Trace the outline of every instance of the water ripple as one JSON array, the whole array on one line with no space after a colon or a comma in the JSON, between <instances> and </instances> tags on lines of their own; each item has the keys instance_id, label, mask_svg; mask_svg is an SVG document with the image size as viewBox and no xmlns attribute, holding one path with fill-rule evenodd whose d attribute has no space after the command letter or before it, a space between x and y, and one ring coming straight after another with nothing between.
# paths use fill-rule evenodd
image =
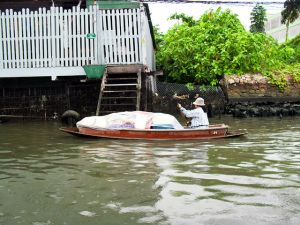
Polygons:
<instances>
[{"instance_id":1,"label":"water ripple","mask_svg":"<svg viewBox=\"0 0 300 225\"><path fill-rule=\"evenodd\" d=\"M257 118L242 120L230 119L225 123L232 124L232 128L248 129L249 135L245 138L204 141L160 142L81 139L57 132L57 127L50 124L26 124L27 129L20 129L20 125L8 124L5 131L0 130L0 134L5 137L5 142L0 143L0 200L0 224L64 224L68 225L79 224L92 225L101 222L105 224L146 224L171 225L196 224L253 225L285 224L294 225L299 224L300 218L300 172L300 132L299 119Z\"/></svg>"}]
</instances>

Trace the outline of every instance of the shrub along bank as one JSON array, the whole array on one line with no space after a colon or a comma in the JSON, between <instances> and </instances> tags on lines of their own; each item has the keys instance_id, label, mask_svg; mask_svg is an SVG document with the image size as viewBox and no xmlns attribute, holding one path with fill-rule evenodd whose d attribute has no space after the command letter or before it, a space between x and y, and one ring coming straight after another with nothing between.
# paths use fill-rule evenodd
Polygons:
<instances>
[{"instance_id":1,"label":"shrub along bank","mask_svg":"<svg viewBox=\"0 0 300 225\"><path fill-rule=\"evenodd\" d=\"M157 66L164 71L163 81L181 83L193 90L193 85L208 85L217 86L221 84L227 100L227 112L237 116L298 115L300 98L300 36L284 44L280 44L270 36L263 33L251 33L246 31L235 14L228 10L223 11L220 9L207 11L197 21L182 14L171 17L182 21L177 23L165 34L161 34L156 29L157 45Z\"/></svg>"},{"instance_id":2,"label":"shrub along bank","mask_svg":"<svg viewBox=\"0 0 300 225\"><path fill-rule=\"evenodd\" d=\"M201 16L199 20L192 20L189 16L188 18L183 15L174 17L183 21L174 26L164 35L157 33L158 40L157 63L158 67L164 71L166 81L198 85L218 85L220 80L225 76L236 75L240 75L250 73L259 73L268 78L270 82L276 86L282 91L287 87L289 80L300 81L300 63L299 58L300 54L299 39L290 42L280 46L272 37L262 33L251 33L246 31L235 14L228 10L224 11L220 8L206 12Z\"/></svg>"}]
</instances>

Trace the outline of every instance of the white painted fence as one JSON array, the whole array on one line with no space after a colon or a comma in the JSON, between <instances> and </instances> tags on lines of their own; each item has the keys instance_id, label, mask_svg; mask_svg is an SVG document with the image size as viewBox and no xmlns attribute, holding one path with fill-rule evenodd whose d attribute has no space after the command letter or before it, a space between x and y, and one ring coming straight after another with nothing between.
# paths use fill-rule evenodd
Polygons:
<instances>
[{"instance_id":1,"label":"white painted fence","mask_svg":"<svg viewBox=\"0 0 300 225\"><path fill-rule=\"evenodd\" d=\"M50 11L42 7L37 11L31 11L23 9L22 12L13 12L11 9L1 13L1 22L0 37L2 41L0 43L0 49L2 49L0 68L26 68L45 67L68 66L78 66L96 62L95 51L95 39L87 39L86 34L91 33L95 33L96 29L95 16L95 10L75 8L72 10L65 10L53 7Z\"/></svg>"},{"instance_id":2,"label":"white painted fence","mask_svg":"<svg viewBox=\"0 0 300 225\"><path fill-rule=\"evenodd\" d=\"M99 57L101 61L104 61L108 64L114 64L141 63L141 54L140 49L141 43L141 28L140 24L141 22L139 9L117 9L115 10L101 10L101 13L98 14L98 20L100 25L100 29L98 30L98 34L100 37L100 46ZM104 59L100 57L103 55Z\"/></svg>"},{"instance_id":3,"label":"white painted fence","mask_svg":"<svg viewBox=\"0 0 300 225\"><path fill-rule=\"evenodd\" d=\"M152 41L146 17L143 9L110 9L100 10L96 6L85 9L81 9L75 6L72 10L63 10L62 8L52 7L49 11L42 7L37 11L31 11L24 9L20 12L16 12L9 10L0 13L0 77L11 76L33 76L35 75L48 76L50 71L51 76L76 75L85 75L82 66L87 65L100 64L104 65L115 64L146 64L151 70L153 67L153 61L148 59L153 57L153 48L145 47L141 46L148 45L145 41ZM148 31L143 31L143 29L148 29Z\"/></svg>"}]
</instances>

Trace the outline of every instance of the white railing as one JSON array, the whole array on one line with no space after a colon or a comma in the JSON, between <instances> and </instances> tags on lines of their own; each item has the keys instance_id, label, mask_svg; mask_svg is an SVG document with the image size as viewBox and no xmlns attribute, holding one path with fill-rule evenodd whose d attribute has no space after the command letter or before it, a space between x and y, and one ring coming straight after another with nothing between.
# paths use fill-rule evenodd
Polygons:
<instances>
[{"instance_id":1,"label":"white railing","mask_svg":"<svg viewBox=\"0 0 300 225\"><path fill-rule=\"evenodd\" d=\"M142 42L140 46L141 46L142 50L141 49L142 57L142 64L146 65L149 71L155 71L155 66L156 68L155 62L155 58L153 42L150 30L148 19L145 13L141 13L141 22L142 30L141 28L142 35L141 33L142 38Z\"/></svg>"},{"instance_id":2,"label":"white railing","mask_svg":"<svg viewBox=\"0 0 300 225\"><path fill-rule=\"evenodd\" d=\"M149 47L141 47L150 43L142 43L150 40L149 35L149 31L142 31L142 29L150 29L143 22L145 16L140 14L145 12L140 9L99 9L95 6L85 9L81 9L73 6L72 10L63 10L62 8L52 7L49 11L42 7L37 11L29 11L29 9L24 9L20 12L16 12L9 10L0 13L0 69L19 69L23 68L38 69L44 73L44 68L56 68L55 73L59 73L57 69L64 66L64 74L68 73L65 67L71 67L76 68L86 65L101 64L105 65L114 64L130 64L143 63L145 56L149 54L153 58L153 52L146 53L141 51L149 50ZM143 37L146 33L147 37Z\"/></svg>"},{"instance_id":3,"label":"white railing","mask_svg":"<svg viewBox=\"0 0 300 225\"><path fill-rule=\"evenodd\" d=\"M106 64L126 64L141 63L141 22L140 9L116 9L114 10L100 10L97 20L99 25L98 36L100 36L99 56L100 60L106 62Z\"/></svg>"},{"instance_id":4,"label":"white railing","mask_svg":"<svg viewBox=\"0 0 300 225\"><path fill-rule=\"evenodd\" d=\"M95 15L96 11L92 9L82 9L74 7L72 10L63 10L62 8L52 7L49 11L42 7L37 11L31 11L23 9L21 12L15 12L11 10L7 10L0 15L1 20L0 35L0 68L28 68L77 66L96 63L97 59L95 56L96 43L95 39L88 39L85 35L96 32Z\"/></svg>"}]
</instances>

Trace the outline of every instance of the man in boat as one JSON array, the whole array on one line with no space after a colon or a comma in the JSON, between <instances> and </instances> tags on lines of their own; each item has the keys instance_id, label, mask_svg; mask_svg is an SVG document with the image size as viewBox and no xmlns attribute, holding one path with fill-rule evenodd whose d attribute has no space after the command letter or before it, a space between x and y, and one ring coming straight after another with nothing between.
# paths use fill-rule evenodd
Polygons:
<instances>
[{"instance_id":1,"label":"man in boat","mask_svg":"<svg viewBox=\"0 0 300 225\"><path fill-rule=\"evenodd\" d=\"M193 102L193 104L195 108L191 110L188 110L181 106L181 104L177 104L177 106L180 110L183 115L187 118L191 119L190 129L191 128L196 128L207 127L209 124L207 113L206 114L202 108L202 106L205 106L204 99L200 97Z\"/></svg>"}]
</instances>

